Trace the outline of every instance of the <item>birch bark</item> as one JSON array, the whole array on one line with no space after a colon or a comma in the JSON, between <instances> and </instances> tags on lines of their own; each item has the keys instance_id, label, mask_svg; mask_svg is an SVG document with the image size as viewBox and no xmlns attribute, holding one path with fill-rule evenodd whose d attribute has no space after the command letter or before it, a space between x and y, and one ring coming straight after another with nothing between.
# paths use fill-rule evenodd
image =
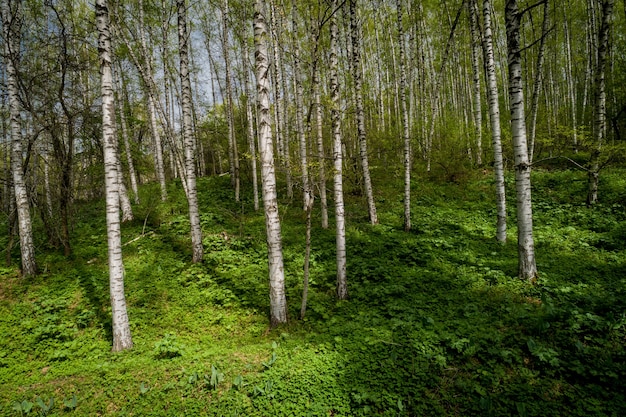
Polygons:
<instances>
[{"instance_id":1,"label":"birch bark","mask_svg":"<svg viewBox=\"0 0 626 417\"><path fill-rule=\"evenodd\" d=\"M348 298L348 292L346 272L346 252L345 229L345 215L343 195L343 166L342 149L341 118L339 90L338 57L338 30L336 13L333 13L330 22L330 82L331 104L331 117L333 141L334 181L334 190L336 225L337 294L338 299L342 300ZM337 0L332 0L332 7L333 12L337 9Z\"/></svg>"},{"instance_id":2,"label":"birch bark","mask_svg":"<svg viewBox=\"0 0 626 417\"><path fill-rule=\"evenodd\" d=\"M483 51L485 61L485 65L487 84L487 92L491 130L492 144L494 156L494 171L496 194L497 220L496 238L498 242L505 243L507 236L507 224L506 199L502 145L501 142L501 132L498 90L495 66L492 31L491 24L491 4L490 0L483 0L483 20L484 28Z\"/></svg>"},{"instance_id":3,"label":"birch bark","mask_svg":"<svg viewBox=\"0 0 626 417\"><path fill-rule=\"evenodd\" d=\"M18 230L20 241L22 272L24 276L32 276L37 274L38 270L36 262L28 197L23 168L23 157L20 110L17 67L19 63L19 25L17 21L19 17L21 1L17 3L17 10L11 10L9 0L3 0L1 5L2 21L4 36L4 45L7 88L9 99L10 122L11 130L11 167L18 222Z\"/></svg>"},{"instance_id":4,"label":"birch bark","mask_svg":"<svg viewBox=\"0 0 626 417\"><path fill-rule=\"evenodd\" d=\"M248 38L246 29L241 41L242 45L242 51L243 74L246 99L246 110L247 132L249 145L253 187L253 196L254 210L259 211L259 196L257 172L257 154L255 140L255 120L253 112L252 103L253 95L249 77L249 65L248 61L249 57Z\"/></svg>"},{"instance_id":5,"label":"birch bark","mask_svg":"<svg viewBox=\"0 0 626 417\"><path fill-rule=\"evenodd\" d=\"M268 35L265 17L266 8L264 0L255 0L254 28L255 48L255 64L257 80L257 98L259 149L261 161L263 203L265 215L268 251L270 299L270 323L272 327L287 322L287 313L284 283L284 270L281 233L277 198L270 110L269 92L270 86L268 75L269 70L268 49Z\"/></svg>"},{"instance_id":6,"label":"birch bark","mask_svg":"<svg viewBox=\"0 0 626 417\"><path fill-rule=\"evenodd\" d=\"M292 10L293 49L295 94L296 108L296 128L298 139L300 156L301 174L303 193L303 210L307 211L310 204L309 199L311 198L307 152L307 142L304 127L303 112L304 105L303 102L304 90L302 80L302 75L300 53L300 49L298 45L297 24L297 13L295 4Z\"/></svg>"},{"instance_id":7,"label":"birch bark","mask_svg":"<svg viewBox=\"0 0 626 417\"><path fill-rule=\"evenodd\" d=\"M274 86L275 112L277 140L277 146L279 162L285 169L287 188L287 197L293 198L293 189L291 175L290 159L288 141L286 133L286 115L284 97L287 92L285 85L281 56L280 51L278 26L275 7L273 0L269 0L270 18L273 52L273 60L272 64L274 72L273 77Z\"/></svg>"},{"instance_id":8,"label":"birch bark","mask_svg":"<svg viewBox=\"0 0 626 417\"><path fill-rule=\"evenodd\" d=\"M587 205L594 205L598 200L598 186L600 166L600 157L606 133L606 68L607 56L609 48L609 35L611 20L614 4L614 0L603 0L601 5L602 9L602 13L600 27L598 37L598 45L594 86L595 99L593 129L593 133L595 144L595 148L592 152L590 160L590 168L588 176L588 186Z\"/></svg>"},{"instance_id":9,"label":"birch bark","mask_svg":"<svg viewBox=\"0 0 626 417\"><path fill-rule=\"evenodd\" d=\"M109 25L109 16L106 0L96 0L96 21L98 32L98 48L100 64L102 99L102 118L106 200L106 217L109 267L110 292L112 311L113 343L112 351L119 351L133 347L124 292L124 270L122 257L121 234L119 211L120 207L118 175L117 140L115 133L115 112L114 105L111 48Z\"/></svg>"},{"instance_id":10,"label":"birch bark","mask_svg":"<svg viewBox=\"0 0 626 417\"><path fill-rule=\"evenodd\" d=\"M408 112L406 94L406 74L404 34L403 25L403 13L402 0L396 0L397 16L397 23L399 50L399 58L400 74L399 87L403 137L404 147L404 231L410 231L411 227L411 207L410 203L411 193L411 147L409 129Z\"/></svg>"},{"instance_id":11,"label":"birch bark","mask_svg":"<svg viewBox=\"0 0 626 417\"><path fill-rule=\"evenodd\" d=\"M143 1L139 0L139 6L140 20L139 25L141 49L145 67L143 73L146 86L148 103L148 110L151 130L155 147L155 155L154 153L156 175L159 181L162 201L167 200L167 193L164 164L163 159L163 147L161 138L158 127L158 119L155 101L157 94L155 86L152 65L152 56L147 47L144 16ZM136 66L140 66L139 61Z\"/></svg>"},{"instance_id":12,"label":"birch bark","mask_svg":"<svg viewBox=\"0 0 626 417\"><path fill-rule=\"evenodd\" d=\"M378 220L370 173L365 123L363 99L362 86L362 78L361 55L360 35L357 22L356 7L356 0L350 0L349 4L350 10L350 19L352 50L352 66L354 82L356 111L357 131L360 158L363 175L364 186L368 207L369 216L371 224L377 224Z\"/></svg>"},{"instance_id":13,"label":"birch bark","mask_svg":"<svg viewBox=\"0 0 626 417\"><path fill-rule=\"evenodd\" d=\"M478 20L478 9L477 0L471 0L468 4L469 10L470 22L471 42L472 70L473 82L472 87L474 126L476 149L476 164L481 167L482 164L482 109L481 96L480 73L480 64L479 66L481 44Z\"/></svg>"},{"instance_id":14,"label":"birch bark","mask_svg":"<svg viewBox=\"0 0 626 417\"><path fill-rule=\"evenodd\" d=\"M531 191L531 168L529 160L527 143L522 76L520 37L520 25L521 15L519 11L517 0L506 0L505 9L505 16L507 39L510 105L511 119L511 130L513 142L515 163L517 217L518 235L518 277L531 283L536 283L537 273L534 248Z\"/></svg>"},{"instance_id":15,"label":"birch bark","mask_svg":"<svg viewBox=\"0 0 626 417\"><path fill-rule=\"evenodd\" d=\"M222 27L223 31L222 36L222 45L224 60L226 95L227 102L226 111L228 130L229 156L231 171L231 184L234 188L235 194L235 201L239 202L240 198L239 158L235 134L234 117L234 109L233 90L231 76L231 65L229 53L228 39L229 19L229 7L228 0L224 0L222 6Z\"/></svg>"},{"instance_id":16,"label":"birch bark","mask_svg":"<svg viewBox=\"0 0 626 417\"><path fill-rule=\"evenodd\" d=\"M326 162L323 138L323 112L321 100L320 86L319 53L319 40L321 29L319 25L316 25L314 36L315 40L312 78L312 86L315 110L316 122L316 130L317 154L319 166L319 187L321 211L321 225L323 229L329 228L328 221L328 208L326 188Z\"/></svg>"},{"instance_id":17,"label":"birch bark","mask_svg":"<svg viewBox=\"0 0 626 417\"><path fill-rule=\"evenodd\" d=\"M189 35L187 29L187 12L185 0L177 0L178 30L180 69L181 87L182 121L185 161L185 179L187 190L187 197L189 209L189 213L193 254L192 259L193 263L198 263L202 261L203 257L202 234L201 230L196 185L195 160L196 156L194 134L192 127L192 106L191 85L189 75L189 62L188 53Z\"/></svg>"},{"instance_id":18,"label":"birch bark","mask_svg":"<svg viewBox=\"0 0 626 417\"><path fill-rule=\"evenodd\" d=\"M126 155L134 201L135 205L140 203L138 191L137 177L132 156L128 132L128 128L126 116L123 105L119 106L121 131ZM124 93L123 78L121 81L122 74L121 67L118 72L120 76L116 81L117 96L118 96L120 102L124 103L124 98L123 91Z\"/></svg>"},{"instance_id":19,"label":"birch bark","mask_svg":"<svg viewBox=\"0 0 626 417\"><path fill-rule=\"evenodd\" d=\"M544 1L544 17L542 27L542 31L535 72L535 79L531 99L530 117L529 136L529 160L532 164L534 154L536 131L536 123L538 110L539 96L541 92L543 81L543 69L545 57L546 40L549 30L549 0Z\"/></svg>"}]
</instances>

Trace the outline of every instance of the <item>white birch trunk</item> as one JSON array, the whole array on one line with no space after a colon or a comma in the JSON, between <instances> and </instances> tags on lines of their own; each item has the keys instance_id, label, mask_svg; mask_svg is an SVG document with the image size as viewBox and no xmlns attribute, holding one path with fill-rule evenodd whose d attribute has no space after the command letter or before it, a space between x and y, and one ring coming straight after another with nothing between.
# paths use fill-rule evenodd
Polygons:
<instances>
[{"instance_id":1,"label":"white birch trunk","mask_svg":"<svg viewBox=\"0 0 626 417\"><path fill-rule=\"evenodd\" d=\"M152 57L148 49L145 30L145 21L144 16L143 1L139 0L139 9L140 17L139 26L141 47L145 65L144 76L144 83L146 84L148 104L148 109L151 131L155 147L155 153L154 157L156 174L160 185L161 195L162 202L167 200L167 193L164 164L163 159L163 150L161 137L158 128L158 119L155 101L157 96L153 75L152 62ZM138 68L141 64L137 62Z\"/></svg>"},{"instance_id":2,"label":"white birch trunk","mask_svg":"<svg viewBox=\"0 0 626 417\"><path fill-rule=\"evenodd\" d=\"M509 88L511 119L511 130L514 150L517 205L518 244L518 277L531 283L536 283L537 273L534 249L531 192L531 167L529 162L524 109L524 102L520 45L520 22L521 16L519 12L517 0L506 0L505 11L508 56Z\"/></svg>"},{"instance_id":3,"label":"white birch trunk","mask_svg":"<svg viewBox=\"0 0 626 417\"><path fill-rule=\"evenodd\" d=\"M188 51L189 37L187 29L187 13L185 0L177 0L178 30L181 88L182 116L182 127L184 144L185 164L185 181L187 189L192 246L192 262L197 263L202 261L203 257L202 234L201 230L196 186L195 161L196 156L194 134L192 127L192 105L191 87L188 66Z\"/></svg>"},{"instance_id":4,"label":"white birch trunk","mask_svg":"<svg viewBox=\"0 0 626 417\"><path fill-rule=\"evenodd\" d=\"M368 211L371 224L378 224L378 220L370 173L365 123L362 87L362 76L361 57L360 36L357 24L356 5L356 0L350 0L350 16L352 51L352 66L354 81L357 130L360 159L363 176L364 186L368 207Z\"/></svg>"},{"instance_id":5,"label":"white birch trunk","mask_svg":"<svg viewBox=\"0 0 626 417\"><path fill-rule=\"evenodd\" d=\"M120 202L120 206L122 214L121 221L124 222L132 221L134 217L130 201L124 181L123 171L120 157L118 148L116 156L117 161L118 183L118 187ZM115 129L115 135L117 132Z\"/></svg>"},{"instance_id":6,"label":"white birch trunk","mask_svg":"<svg viewBox=\"0 0 626 417\"><path fill-rule=\"evenodd\" d=\"M131 184L131 188L133 192L134 203L138 204L140 203L138 191L137 177L132 156L129 137L126 117L123 104L119 106L119 108L121 129L128 166ZM118 93L119 101L123 103L124 97L124 91L123 82L118 79L116 83L116 88ZM119 73L121 78L122 75L120 67Z\"/></svg>"},{"instance_id":7,"label":"white birch trunk","mask_svg":"<svg viewBox=\"0 0 626 417\"><path fill-rule=\"evenodd\" d=\"M96 0L96 20L98 32L98 47L100 63L102 98L103 147L105 172L106 206L106 215L109 267L110 293L112 310L113 344L112 348L114 352L132 348L133 345L130 330L124 291L124 270L122 257L121 234L119 211L119 182L117 148L117 139L115 135L115 114L113 90L113 84L108 10L106 0Z\"/></svg>"},{"instance_id":8,"label":"white birch trunk","mask_svg":"<svg viewBox=\"0 0 626 417\"><path fill-rule=\"evenodd\" d=\"M598 44L594 85L595 100L593 126L593 137L595 144L595 149L591 152L590 167L588 178L588 187L587 204L592 205L598 202L598 186L600 166L599 161L606 134L606 69L607 57L609 49L609 35L611 20L614 4L614 0L603 0L601 5L602 7L602 13L600 27L598 37Z\"/></svg>"},{"instance_id":9,"label":"white birch trunk","mask_svg":"<svg viewBox=\"0 0 626 417\"><path fill-rule=\"evenodd\" d=\"M404 145L404 231L411 231L411 206L410 202L411 194L411 148L409 128L407 101L406 98L406 75L404 35L403 24L403 15L402 0L396 0L397 16L397 23L399 50L399 58L400 74L399 87L402 122L403 141Z\"/></svg>"},{"instance_id":10,"label":"white birch trunk","mask_svg":"<svg viewBox=\"0 0 626 417\"><path fill-rule=\"evenodd\" d=\"M273 53L273 71L274 92L275 104L274 102L276 124L277 140L277 146L280 165L285 168L285 177L287 185L287 197L293 198L293 189L291 175L290 159L288 141L286 130L286 117L285 104L283 99L287 92L285 85L279 42L279 35L277 23L275 6L272 0L269 3L270 12Z\"/></svg>"},{"instance_id":11,"label":"white birch trunk","mask_svg":"<svg viewBox=\"0 0 626 417\"><path fill-rule=\"evenodd\" d=\"M323 140L323 115L320 90L320 86L319 55L317 55L312 74L312 78L316 123L317 152L319 167L318 176L319 174L319 186L321 213L321 225L323 229L328 229L329 225L328 220L328 206L326 188L326 161ZM318 45L319 45L319 27L316 32Z\"/></svg>"},{"instance_id":12,"label":"white birch trunk","mask_svg":"<svg viewBox=\"0 0 626 417\"><path fill-rule=\"evenodd\" d=\"M576 90L574 86L574 79L572 65L571 40L570 29L570 24L566 15L564 23L564 31L566 47L566 61L568 93L570 102L570 110L572 126L572 141L573 149L575 153L578 151L578 144L577 129L578 131L577 121Z\"/></svg>"},{"instance_id":13,"label":"white birch trunk","mask_svg":"<svg viewBox=\"0 0 626 417\"><path fill-rule=\"evenodd\" d=\"M468 5L469 9L471 38L472 72L473 77L472 82L474 127L476 148L476 164L480 167L482 164L482 109L481 96L480 73L480 67L479 62L481 45L478 21L478 9L477 0L471 0Z\"/></svg>"},{"instance_id":14,"label":"white birch trunk","mask_svg":"<svg viewBox=\"0 0 626 417\"><path fill-rule=\"evenodd\" d=\"M229 9L228 0L224 0L222 6L222 27L223 31L222 36L222 45L224 61L226 96L226 113L228 130L229 155L231 170L231 184L234 188L235 194L235 201L239 202L240 198L239 158L235 134L234 119L234 106L232 86L228 39L229 17Z\"/></svg>"},{"instance_id":15,"label":"white birch trunk","mask_svg":"<svg viewBox=\"0 0 626 417\"><path fill-rule=\"evenodd\" d=\"M17 67L19 60L19 26L13 18L8 0L3 0L1 9L4 38L5 63L7 82L7 89L9 100L11 135L11 169L18 221L18 230L20 241L22 272L24 276L32 276L37 274L38 270L36 263L29 204L26 184L23 172L23 156L19 98L18 94L18 78ZM20 13L20 3L18 2L16 14Z\"/></svg>"},{"instance_id":16,"label":"white birch trunk","mask_svg":"<svg viewBox=\"0 0 626 417\"><path fill-rule=\"evenodd\" d=\"M493 153L494 153L494 171L496 194L497 220L496 238L498 242L505 243L507 238L507 221L505 185L501 133L499 104L497 80L496 75L491 24L491 11L490 0L483 0L484 33L483 50L485 62L487 89Z\"/></svg>"},{"instance_id":17,"label":"white birch trunk","mask_svg":"<svg viewBox=\"0 0 626 417\"><path fill-rule=\"evenodd\" d=\"M348 292L346 272L346 256L345 215L343 195L343 186L342 175L343 169L342 146L340 101L339 92L338 56L338 31L336 14L333 14L330 23L330 82L331 104L331 117L333 141L334 181L335 214L336 218L336 250L337 272L337 298L341 300L348 298ZM332 0L332 7L334 11L337 7L337 0Z\"/></svg>"},{"instance_id":18,"label":"white birch trunk","mask_svg":"<svg viewBox=\"0 0 626 417\"><path fill-rule=\"evenodd\" d=\"M269 91L270 85L268 77L269 66L268 53L268 35L263 0L255 0L254 28L255 48L255 62L257 81L257 98L259 149L261 161L263 201L265 214L268 252L270 298L270 322L272 327L287 322L287 311L284 281L284 271L280 220L278 210L272 133L271 126Z\"/></svg>"},{"instance_id":19,"label":"white birch trunk","mask_svg":"<svg viewBox=\"0 0 626 417\"><path fill-rule=\"evenodd\" d=\"M538 110L539 96L542 88L543 80L543 70L545 55L546 40L549 29L549 1L544 2L544 17L542 27L542 35L539 48L535 73L535 81L532 93L530 113L529 140L529 160L532 164L534 154L536 131L536 123Z\"/></svg>"},{"instance_id":20,"label":"white birch trunk","mask_svg":"<svg viewBox=\"0 0 626 417\"><path fill-rule=\"evenodd\" d=\"M300 55L300 49L298 45L297 24L297 14L296 9L294 6L292 10L293 40L294 75L295 91L296 113L296 129L299 147L301 175L303 192L303 210L307 211L310 204L309 200L312 196L310 191L310 187L307 152L307 142L304 128L303 111L304 106L303 102L304 90L302 82Z\"/></svg>"},{"instance_id":21,"label":"white birch trunk","mask_svg":"<svg viewBox=\"0 0 626 417\"><path fill-rule=\"evenodd\" d=\"M247 130L250 154L253 188L253 196L254 210L259 211L259 196L257 170L257 156L255 140L255 118L253 113L252 102L253 95L249 77L249 67L248 62L249 56L249 52L247 34L242 37L242 45L244 82L246 98L246 108Z\"/></svg>"}]
</instances>

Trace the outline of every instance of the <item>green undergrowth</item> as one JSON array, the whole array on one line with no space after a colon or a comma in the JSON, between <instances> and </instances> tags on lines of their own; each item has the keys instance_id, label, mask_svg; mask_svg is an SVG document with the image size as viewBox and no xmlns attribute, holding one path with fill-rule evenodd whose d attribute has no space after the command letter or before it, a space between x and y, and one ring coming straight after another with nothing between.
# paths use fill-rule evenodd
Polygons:
<instances>
[{"instance_id":1,"label":"green undergrowth","mask_svg":"<svg viewBox=\"0 0 626 417\"><path fill-rule=\"evenodd\" d=\"M135 220L122 226L126 292L134 349L111 354L111 332L103 201L78 205L73 228L73 254L67 259L38 241L38 258L43 274L29 279L20 278L15 266L0 268L0 415L273 416L499 416L626 415L626 210L626 183L623 170L606 171L601 178L601 203L591 209L584 206L586 181L582 173L560 169L533 172L535 231L539 284L531 287L517 279L513 177L507 177L509 236L506 246L494 241L495 212L492 173L470 173L451 181L446 176L416 178L413 185L412 232L402 231L401 177L375 183L380 225L369 225L363 200L353 192L346 195L349 301L335 300L335 230L319 228L319 201L314 213L309 301L306 318L298 321L304 254L304 218L298 199L280 201L290 324L268 330L269 303L263 214L252 209L251 192L244 190L243 202L235 203L228 178L201 178L198 183L205 261L192 265L186 202L179 183L169 184L169 202L160 203L158 186L150 183L141 189L141 204L134 208Z\"/></svg>"}]
</instances>

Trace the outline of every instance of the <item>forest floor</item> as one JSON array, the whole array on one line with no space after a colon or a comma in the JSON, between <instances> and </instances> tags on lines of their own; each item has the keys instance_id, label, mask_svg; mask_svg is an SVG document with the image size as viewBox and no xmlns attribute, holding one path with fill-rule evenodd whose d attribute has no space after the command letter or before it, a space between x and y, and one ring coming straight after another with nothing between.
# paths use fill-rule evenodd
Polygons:
<instances>
[{"instance_id":1,"label":"forest floor","mask_svg":"<svg viewBox=\"0 0 626 417\"><path fill-rule=\"evenodd\" d=\"M227 177L198 180L205 253L203 264L191 265L186 201L179 184L170 183L170 202L160 203L157 185L144 185L133 223L123 225L126 290L134 349L112 354L104 202L77 203L72 234L73 255L69 258L47 247L39 230L37 259L43 273L32 279L20 278L15 265L0 268L0 415L231 416L626 416L626 173L620 169L601 173L600 204L591 209L585 207L585 174L564 169L536 170L533 174L534 227L539 281L535 287L518 280L513 179L508 176L509 240L503 247L495 241L494 185L491 173L473 173L450 183L434 176L414 178L412 207L414 231L402 231L402 187L400 174L393 181L377 179L374 169L380 225L368 225L364 199L351 193L348 181L347 222L349 301L335 300L335 247L333 222L329 230L319 228L319 201L314 211L310 290L306 319L299 320L303 273L305 217L298 198L280 203L290 324L269 331L269 305L263 212L253 212L250 191L241 203L234 203Z\"/></svg>"}]
</instances>

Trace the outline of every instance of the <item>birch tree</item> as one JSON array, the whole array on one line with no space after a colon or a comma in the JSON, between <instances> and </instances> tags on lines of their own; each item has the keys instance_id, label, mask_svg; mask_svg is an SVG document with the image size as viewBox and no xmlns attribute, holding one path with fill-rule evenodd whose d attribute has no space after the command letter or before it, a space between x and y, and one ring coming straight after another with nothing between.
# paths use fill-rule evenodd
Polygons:
<instances>
[{"instance_id":1,"label":"birch tree","mask_svg":"<svg viewBox=\"0 0 626 417\"><path fill-rule=\"evenodd\" d=\"M496 194L497 221L496 230L496 238L498 242L505 243L507 236L507 224L506 199L501 132L498 89L495 65L492 30L491 25L491 0L483 0L483 24L484 28L483 47L483 52L485 63L488 102L491 131L492 144L494 159L494 171Z\"/></svg>"},{"instance_id":2,"label":"birch tree","mask_svg":"<svg viewBox=\"0 0 626 417\"><path fill-rule=\"evenodd\" d=\"M297 15L297 11L295 5L292 9L292 25L293 37L292 41L293 47L293 68L295 88L296 114L296 129L298 140L300 156L300 160L301 176L303 192L303 210L307 211L310 204L311 190L309 178L309 174L307 152L307 142L305 133L303 116L304 110L304 105L303 101L304 89L302 79L302 74L300 52L300 48L298 44Z\"/></svg>"},{"instance_id":3,"label":"birch tree","mask_svg":"<svg viewBox=\"0 0 626 417\"><path fill-rule=\"evenodd\" d=\"M511 123L511 132L513 141L515 166L517 219L518 233L518 277L531 283L536 283L537 273L534 248L531 191L531 166L529 160L526 131L522 74L520 36L520 23L522 15L519 10L517 0L506 0L505 9L505 16L507 40L508 60L509 88Z\"/></svg>"},{"instance_id":4,"label":"birch tree","mask_svg":"<svg viewBox=\"0 0 626 417\"><path fill-rule=\"evenodd\" d=\"M287 312L284 282L284 270L280 221L278 209L271 123L269 94L270 86L269 80L268 33L265 15L266 11L265 2L261 0L255 0L254 27L255 51L255 64L257 84L258 137L262 179L262 189L266 228L268 251L270 307L270 323L272 327L287 322Z\"/></svg>"},{"instance_id":5,"label":"birch tree","mask_svg":"<svg viewBox=\"0 0 626 417\"><path fill-rule=\"evenodd\" d=\"M549 32L549 1L545 0L543 10L544 15L542 27L542 31L537 58L534 84L531 98L529 136L529 160L532 164L534 154L536 131L536 126L539 98L541 92L543 81L543 69L545 57L546 39Z\"/></svg>"},{"instance_id":6,"label":"birch tree","mask_svg":"<svg viewBox=\"0 0 626 417\"><path fill-rule=\"evenodd\" d=\"M377 225L378 220L374 198L370 172L364 113L362 86L362 78L361 55L360 34L358 28L356 6L356 0L349 0L352 49L352 66L354 82L356 113L357 130L360 159L370 222Z\"/></svg>"},{"instance_id":7,"label":"birch tree","mask_svg":"<svg viewBox=\"0 0 626 417\"><path fill-rule=\"evenodd\" d=\"M471 44L472 72L472 90L474 125L476 149L476 164L480 167L482 164L482 104L481 95L480 72L480 65L479 65L481 45L480 36L480 31L478 21L478 9L477 0L472 0L468 2L468 7L470 22Z\"/></svg>"},{"instance_id":8,"label":"birch tree","mask_svg":"<svg viewBox=\"0 0 626 417\"><path fill-rule=\"evenodd\" d=\"M202 234L201 230L196 185L196 155L194 135L192 127L192 105L191 86L189 74L189 62L188 53L189 35L187 29L187 12L185 0L177 0L178 31L180 67L182 114L182 125L184 145L185 163L185 179L187 194L191 232L192 248L193 253L192 260L195 264L202 261L203 257Z\"/></svg>"},{"instance_id":9,"label":"birch tree","mask_svg":"<svg viewBox=\"0 0 626 417\"><path fill-rule=\"evenodd\" d=\"M253 113L252 100L252 88L250 84L249 69L248 59L249 61L248 30L244 29L244 32L241 38L242 52L242 60L244 84L246 99L246 119L247 133L249 146L253 187L253 202L255 211L259 211L259 197L257 171L257 156L255 140L255 123L256 121Z\"/></svg>"},{"instance_id":10,"label":"birch tree","mask_svg":"<svg viewBox=\"0 0 626 417\"><path fill-rule=\"evenodd\" d=\"M397 18L397 25L399 46L400 76L399 84L403 139L404 145L404 231L410 231L411 227L411 206L410 202L411 194L411 149L406 91L407 84L406 80L405 57L405 48L403 24L403 13L402 0L396 0Z\"/></svg>"},{"instance_id":11,"label":"birch tree","mask_svg":"<svg viewBox=\"0 0 626 417\"><path fill-rule=\"evenodd\" d=\"M131 186L133 193L134 203L139 204L139 199L137 177L134 165L131 149L128 131L128 127L124 105L119 106L119 114L120 116L119 123L121 130L126 156ZM122 70L120 69L116 72L120 75L116 78L116 82L115 86L117 92L118 102L126 102L123 100L125 87L122 77Z\"/></svg>"},{"instance_id":12,"label":"birch tree","mask_svg":"<svg viewBox=\"0 0 626 417\"><path fill-rule=\"evenodd\" d=\"M228 128L228 137L231 184L234 188L235 194L235 201L240 201L240 175L239 158L235 134L234 115L234 107L233 92L231 70L231 64L228 39L229 35L229 7L228 0L223 0L222 5L222 46L224 61L224 68L226 95L226 116Z\"/></svg>"},{"instance_id":13,"label":"birch tree","mask_svg":"<svg viewBox=\"0 0 626 417\"><path fill-rule=\"evenodd\" d=\"M334 179L334 189L336 232L337 289L337 297L341 300L348 298L348 292L346 272L346 252L345 229L345 213L343 195L343 165L342 148L341 117L339 89L338 58L338 30L336 13L337 7L337 0L332 1L333 14L330 21L330 69L331 119L333 143Z\"/></svg>"},{"instance_id":14,"label":"birch tree","mask_svg":"<svg viewBox=\"0 0 626 417\"><path fill-rule=\"evenodd\" d=\"M594 85L595 100L594 107L593 130L594 145L595 147L592 151L590 161L590 168L588 176L588 186L587 205L594 205L598 200L598 185L600 166L600 157L606 134L606 70L607 58L609 47L609 33L614 4L614 0L603 0L601 4L602 12L600 27L598 35L598 44Z\"/></svg>"},{"instance_id":15,"label":"birch tree","mask_svg":"<svg viewBox=\"0 0 626 417\"><path fill-rule=\"evenodd\" d=\"M6 68L7 88L9 100L9 104L11 135L11 167L14 195L16 206L21 255L22 273L26 276L36 275L38 271L35 256L35 249L33 239L31 217L26 182L24 177L21 118L20 113L21 109L18 88L18 69L20 57L20 27L21 1L16 2L14 6L10 0L2 0L1 9L4 40L4 63Z\"/></svg>"},{"instance_id":16,"label":"birch tree","mask_svg":"<svg viewBox=\"0 0 626 417\"><path fill-rule=\"evenodd\" d=\"M124 271L122 255L120 216L119 182L117 150L117 140L115 132L115 115L113 87L111 45L111 38L109 28L109 14L106 0L97 0L95 5L96 11L96 21L98 33L98 49L100 65L102 100L102 123L106 200L106 214L110 292L112 310L113 348L114 352L132 348L133 344L130 330L124 291Z\"/></svg>"}]
</instances>

